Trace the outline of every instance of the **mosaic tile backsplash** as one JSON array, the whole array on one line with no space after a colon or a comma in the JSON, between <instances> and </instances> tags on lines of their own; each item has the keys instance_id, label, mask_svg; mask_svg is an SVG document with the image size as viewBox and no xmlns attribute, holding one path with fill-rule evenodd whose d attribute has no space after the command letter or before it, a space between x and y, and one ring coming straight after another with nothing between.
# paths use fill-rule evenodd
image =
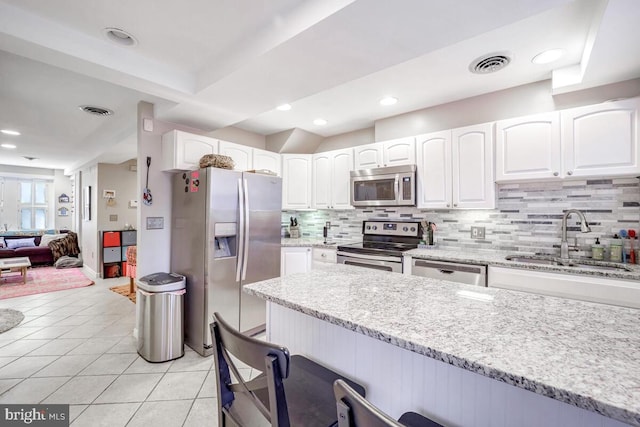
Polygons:
<instances>
[{"instance_id":1,"label":"mosaic tile backsplash","mask_svg":"<svg viewBox=\"0 0 640 427\"><path fill-rule=\"evenodd\" d=\"M356 209L350 210L282 211L283 234L285 233L291 216L297 217L302 237L322 237L323 227L326 221L332 222L328 238L338 240L361 240L362 220L381 218L424 219L437 224L435 238L437 246L449 248L480 249L551 254L559 254L563 212L569 209L579 209L584 213L593 232L581 234L577 216L573 213L568 219L568 242L573 245L576 236L579 250L571 252L571 256L591 256L591 247L597 236L601 243L608 246L613 236L621 230L633 229L637 232L640 227L640 180L636 178L619 178L533 183L501 184L496 187L496 210L428 210L401 207ZM471 238L471 226L485 226L485 238L480 240ZM625 243L628 250L631 242L627 239ZM638 248L637 238L634 246Z\"/></svg>"}]
</instances>

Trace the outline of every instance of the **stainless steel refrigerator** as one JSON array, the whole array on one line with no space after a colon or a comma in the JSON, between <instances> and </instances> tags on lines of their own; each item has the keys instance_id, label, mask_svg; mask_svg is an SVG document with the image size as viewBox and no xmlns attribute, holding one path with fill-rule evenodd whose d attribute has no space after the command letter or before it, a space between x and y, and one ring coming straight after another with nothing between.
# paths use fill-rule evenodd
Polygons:
<instances>
[{"instance_id":1,"label":"stainless steel refrigerator","mask_svg":"<svg viewBox=\"0 0 640 427\"><path fill-rule=\"evenodd\" d=\"M247 284L280 276L281 202L282 183L280 177L214 168L206 168L187 172L174 174L171 240L171 272L186 276L185 315L185 343L202 355L212 354L209 326L215 312L220 312L224 319L243 332L252 334L263 329L266 319L265 301L242 292L242 287Z\"/></svg>"}]
</instances>

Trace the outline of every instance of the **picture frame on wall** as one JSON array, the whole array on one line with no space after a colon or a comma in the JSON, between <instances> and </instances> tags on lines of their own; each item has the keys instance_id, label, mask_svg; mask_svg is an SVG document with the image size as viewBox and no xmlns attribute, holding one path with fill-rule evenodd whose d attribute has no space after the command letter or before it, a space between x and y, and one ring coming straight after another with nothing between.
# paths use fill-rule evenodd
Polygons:
<instances>
[{"instance_id":1,"label":"picture frame on wall","mask_svg":"<svg viewBox=\"0 0 640 427\"><path fill-rule=\"evenodd\" d=\"M91 186L85 186L83 189L83 196L82 200L83 206L83 221L90 221L91 219Z\"/></svg>"},{"instance_id":2,"label":"picture frame on wall","mask_svg":"<svg viewBox=\"0 0 640 427\"><path fill-rule=\"evenodd\" d=\"M63 193L59 196L58 201L60 203L69 203L70 201L70 200L69 196L64 193Z\"/></svg>"}]
</instances>

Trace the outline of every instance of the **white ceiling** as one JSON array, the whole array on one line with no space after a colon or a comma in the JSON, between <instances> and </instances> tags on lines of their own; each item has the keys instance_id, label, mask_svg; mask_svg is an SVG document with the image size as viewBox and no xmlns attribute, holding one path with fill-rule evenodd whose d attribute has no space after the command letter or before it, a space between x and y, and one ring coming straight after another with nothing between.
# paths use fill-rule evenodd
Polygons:
<instances>
[{"instance_id":1,"label":"white ceiling","mask_svg":"<svg viewBox=\"0 0 640 427\"><path fill-rule=\"evenodd\" d=\"M141 100L152 102L160 119L209 131L232 125L265 135L293 128L328 136L372 126L377 119L502 89L551 78L558 93L640 77L640 0L460 0L453 2L435 0L255 0L251 2L196 0L177 2L165 0L108 1L100 0L0 0L0 129L19 129L21 137L0 136L0 141L18 144L17 150L0 149L0 164L63 168L70 170L94 160L119 162L135 156L136 104ZM470 62L483 54L506 51L514 58L509 66L494 75L476 75L468 72ZM104 27L118 27L135 35L139 43L132 47L117 46L102 33ZM551 65L534 65L530 58L547 48L565 48L566 57ZM83 104L99 105L116 111L112 117L92 117L76 108ZM395 106L381 107L378 99L390 94L401 100ZM288 112L276 111L275 107L288 101L294 108ZM311 122L319 116L330 122L321 128ZM22 156L38 157L31 162Z\"/></svg>"}]
</instances>

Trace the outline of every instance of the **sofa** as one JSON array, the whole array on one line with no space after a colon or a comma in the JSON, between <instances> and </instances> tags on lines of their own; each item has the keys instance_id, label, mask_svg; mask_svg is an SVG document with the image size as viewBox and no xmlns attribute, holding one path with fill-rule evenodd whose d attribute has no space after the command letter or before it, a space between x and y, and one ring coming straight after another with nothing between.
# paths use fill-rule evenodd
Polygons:
<instances>
[{"instance_id":1,"label":"sofa","mask_svg":"<svg viewBox=\"0 0 640 427\"><path fill-rule=\"evenodd\" d=\"M32 265L53 264L60 256L67 255L77 256L80 252L77 246L77 235L72 232L61 231L61 234L54 235L50 234L36 235L0 235L0 258L28 257ZM40 245L44 238L44 245Z\"/></svg>"}]
</instances>

